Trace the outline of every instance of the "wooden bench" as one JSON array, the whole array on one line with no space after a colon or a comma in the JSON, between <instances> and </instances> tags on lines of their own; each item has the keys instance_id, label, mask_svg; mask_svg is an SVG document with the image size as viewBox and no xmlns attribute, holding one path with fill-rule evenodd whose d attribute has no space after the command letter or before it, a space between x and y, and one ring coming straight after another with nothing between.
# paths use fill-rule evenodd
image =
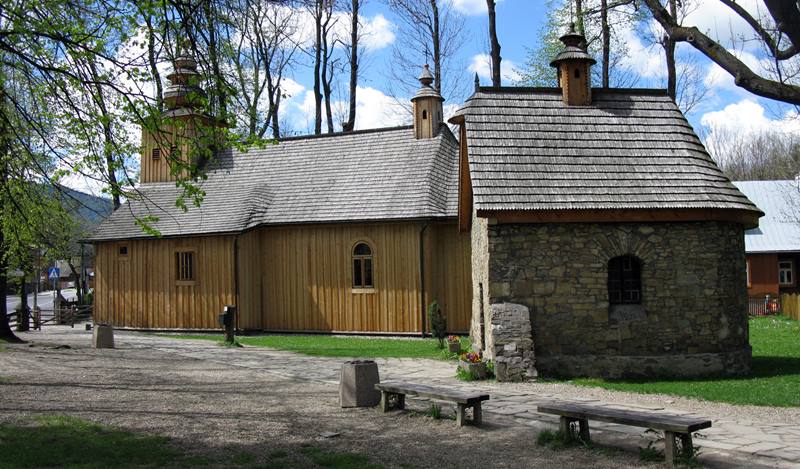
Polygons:
<instances>
[{"instance_id":1,"label":"wooden bench","mask_svg":"<svg viewBox=\"0 0 800 469\"><path fill-rule=\"evenodd\" d=\"M375 388L381 392L381 407L385 413L393 408L405 409L405 395L422 397L440 401L452 402L457 404L457 411L456 418L458 426L463 426L465 422L465 412L467 408L472 408L472 423L480 426L482 419L481 402L489 399L489 394L471 393L423 385L395 382L376 383Z\"/></svg>"},{"instance_id":2,"label":"wooden bench","mask_svg":"<svg viewBox=\"0 0 800 469\"><path fill-rule=\"evenodd\" d=\"M595 420L626 425L650 428L664 431L665 443L665 458L669 467L673 467L676 450L676 436L681 437L683 456L689 458L693 456L692 433L712 426L712 422L706 419L642 411L624 410L570 403L555 403L538 406L537 412L560 415L560 431L569 438L571 434L569 426L573 422L579 422L579 438L587 444L590 440L588 424L588 420Z\"/></svg>"}]
</instances>

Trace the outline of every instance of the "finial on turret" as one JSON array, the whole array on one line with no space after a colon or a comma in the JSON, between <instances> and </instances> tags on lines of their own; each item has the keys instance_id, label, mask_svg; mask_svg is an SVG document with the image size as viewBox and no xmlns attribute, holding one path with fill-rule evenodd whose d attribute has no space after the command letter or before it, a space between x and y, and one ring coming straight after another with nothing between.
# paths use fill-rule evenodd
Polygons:
<instances>
[{"instance_id":1,"label":"finial on turret","mask_svg":"<svg viewBox=\"0 0 800 469\"><path fill-rule=\"evenodd\" d=\"M422 73L419 78L418 78L422 85L429 87L433 84L434 78L430 71L428 64L425 64Z\"/></svg>"},{"instance_id":2,"label":"finial on turret","mask_svg":"<svg viewBox=\"0 0 800 469\"><path fill-rule=\"evenodd\" d=\"M478 74L476 71L474 81L474 91L477 92L479 91L480 85L480 79Z\"/></svg>"}]
</instances>

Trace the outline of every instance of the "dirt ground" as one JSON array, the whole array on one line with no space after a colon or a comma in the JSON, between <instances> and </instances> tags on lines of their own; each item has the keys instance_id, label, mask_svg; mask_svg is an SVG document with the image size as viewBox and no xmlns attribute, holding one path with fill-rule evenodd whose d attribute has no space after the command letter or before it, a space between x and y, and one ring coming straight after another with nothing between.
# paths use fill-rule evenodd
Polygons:
<instances>
[{"instance_id":1,"label":"dirt ground","mask_svg":"<svg viewBox=\"0 0 800 469\"><path fill-rule=\"evenodd\" d=\"M327 451L360 453L370 456L370 462L390 467L485 468L561 467L646 467L635 453L603 449L575 448L555 451L535 445L537 428L486 424L481 427L456 427L453 420L437 420L412 412L382 413L376 409L343 409L338 406L338 388L334 385L289 379L264 372L225 366L148 349L95 350L90 348L59 348L52 344L8 345L0 357L0 422L20 422L37 415L69 415L131 431L170 437L182 451L199 456L247 452L256 455L256 462L267 462L268 455L278 450L295 452L308 443ZM410 408L424 412L423 402L410 402ZM339 433L335 438L324 438L326 432Z\"/></svg>"}]
</instances>

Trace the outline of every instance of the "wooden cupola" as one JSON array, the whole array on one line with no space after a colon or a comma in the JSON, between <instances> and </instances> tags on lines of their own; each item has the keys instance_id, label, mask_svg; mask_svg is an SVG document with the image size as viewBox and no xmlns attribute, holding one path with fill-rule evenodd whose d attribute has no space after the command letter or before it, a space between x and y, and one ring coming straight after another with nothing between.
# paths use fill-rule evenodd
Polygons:
<instances>
[{"instance_id":1,"label":"wooden cupola","mask_svg":"<svg viewBox=\"0 0 800 469\"><path fill-rule=\"evenodd\" d=\"M442 104L445 99L431 86L434 79L426 63L419 79L422 86L411 100L413 108L415 137L418 139L431 138L438 135L439 129L443 122L443 108Z\"/></svg>"},{"instance_id":2,"label":"wooden cupola","mask_svg":"<svg viewBox=\"0 0 800 469\"><path fill-rule=\"evenodd\" d=\"M566 105L575 106L583 106L590 105L592 101L591 90L591 66L597 62L587 53L585 37L575 31L575 24L571 23L569 32L561 37L560 41L564 44L564 48L550 64L558 70L558 85L562 90L563 100Z\"/></svg>"},{"instance_id":3,"label":"wooden cupola","mask_svg":"<svg viewBox=\"0 0 800 469\"><path fill-rule=\"evenodd\" d=\"M206 103L206 94L199 84L201 77L197 70L198 64L191 55L189 46L184 46L173 62L173 70L166 76L170 83L163 95L165 110L160 117L142 127L142 145L140 182L145 183L174 181L180 176L190 176L210 158L221 135L218 129L225 126L219 120L203 111Z\"/></svg>"}]
</instances>

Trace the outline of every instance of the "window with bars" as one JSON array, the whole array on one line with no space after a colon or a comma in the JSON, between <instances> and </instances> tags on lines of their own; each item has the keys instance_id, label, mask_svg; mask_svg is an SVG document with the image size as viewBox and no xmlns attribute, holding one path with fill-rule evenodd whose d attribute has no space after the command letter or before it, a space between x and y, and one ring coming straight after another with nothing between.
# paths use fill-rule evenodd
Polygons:
<instances>
[{"instance_id":1,"label":"window with bars","mask_svg":"<svg viewBox=\"0 0 800 469\"><path fill-rule=\"evenodd\" d=\"M160 160L161 156L161 149L159 148L153 148L151 153L151 157L153 161L155 161Z\"/></svg>"},{"instance_id":2,"label":"window with bars","mask_svg":"<svg viewBox=\"0 0 800 469\"><path fill-rule=\"evenodd\" d=\"M195 280L195 274L194 251L178 251L176 254L176 280L180 282L191 282Z\"/></svg>"},{"instance_id":3,"label":"window with bars","mask_svg":"<svg viewBox=\"0 0 800 469\"><path fill-rule=\"evenodd\" d=\"M642 297L641 292L641 264L639 260L632 256L620 256L611 259L608 264L608 292L610 304L641 304Z\"/></svg>"},{"instance_id":4,"label":"window with bars","mask_svg":"<svg viewBox=\"0 0 800 469\"><path fill-rule=\"evenodd\" d=\"M374 288L373 277L373 261L372 250L368 243L360 242L354 246L352 255L353 263L353 288Z\"/></svg>"}]
</instances>

